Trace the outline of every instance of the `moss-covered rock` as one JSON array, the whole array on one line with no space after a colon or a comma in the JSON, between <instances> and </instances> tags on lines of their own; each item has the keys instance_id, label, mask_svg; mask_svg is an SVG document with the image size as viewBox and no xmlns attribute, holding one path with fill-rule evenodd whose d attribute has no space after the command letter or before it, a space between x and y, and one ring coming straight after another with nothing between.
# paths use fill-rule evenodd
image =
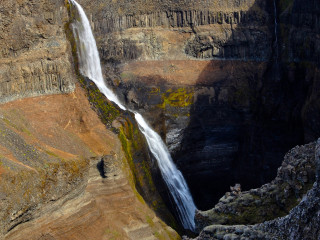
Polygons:
<instances>
[{"instance_id":1,"label":"moss-covered rock","mask_svg":"<svg viewBox=\"0 0 320 240\"><path fill-rule=\"evenodd\" d=\"M122 126L120 127L119 136L125 156L125 159L132 175L131 184L138 192L136 192L137 196L141 201L145 201L157 214L160 218L164 220L167 224L176 229L179 228L174 218L167 208L158 192L154 181L161 181L161 179L155 179L153 176L153 168L155 167L150 155L145 138L140 131L135 121L133 120L132 115L127 115L127 118L124 120L120 120Z\"/></svg>"}]
</instances>

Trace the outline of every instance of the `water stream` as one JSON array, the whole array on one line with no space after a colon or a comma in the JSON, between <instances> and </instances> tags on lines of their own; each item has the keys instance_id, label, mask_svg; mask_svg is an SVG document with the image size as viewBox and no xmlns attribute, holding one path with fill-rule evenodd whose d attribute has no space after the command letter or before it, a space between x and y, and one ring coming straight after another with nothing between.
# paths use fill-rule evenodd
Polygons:
<instances>
[{"instance_id":1,"label":"water stream","mask_svg":"<svg viewBox=\"0 0 320 240\"><path fill-rule=\"evenodd\" d=\"M165 144L160 137L146 122L142 116L138 113L126 108L118 99L117 97L106 85L102 74L99 55L96 44L89 21L82 7L74 0L69 0L72 6L74 6L79 16L74 19L71 25L76 42L79 61L80 73L92 80L103 94L110 100L119 106L122 110L128 110L134 113L139 128L146 138L149 148L151 152L157 161L160 171L173 199L174 199L179 217L182 224L185 229L195 230L195 224L194 219L196 208L187 184L182 174L175 165Z\"/></svg>"}]
</instances>

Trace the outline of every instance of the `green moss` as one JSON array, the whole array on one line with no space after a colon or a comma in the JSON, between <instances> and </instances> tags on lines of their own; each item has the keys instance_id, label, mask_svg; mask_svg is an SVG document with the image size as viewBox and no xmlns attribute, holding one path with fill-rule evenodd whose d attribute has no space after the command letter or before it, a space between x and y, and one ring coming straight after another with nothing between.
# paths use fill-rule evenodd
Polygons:
<instances>
[{"instance_id":1,"label":"green moss","mask_svg":"<svg viewBox=\"0 0 320 240\"><path fill-rule=\"evenodd\" d=\"M107 100L105 96L101 93L99 89L94 86L94 88L91 88L88 92L89 101L91 102L98 111L99 114L103 122L108 125L111 126L113 121L120 115L120 113L119 109L115 107L112 103Z\"/></svg>"},{"instance_id":2,"label":"green moss","mask_svg":"<svg viewBox=\"0 0 320 240\"><path fill-rule=\"evenodd\" d=\"M153 227L154 229L155 223L153 221L153 220L148 214L146 217L146 221L152 229Z\"/></svg>"},{"instance_id":3,"label":"green moss","mask_svg":"<svg viewBox=\"0 0 320 240\"><path fill-rule=\"evenodd\" d=\"M149 93L152 95L156 95L160 94L160 88L156 87L152 87Z\"/></svg>"},{"instance_id":4,"label":"green moss","mask_svg":"<svg viewBox=\"0 0 320 240\"><path fill-rule=\"evenodd\" d=\"M141 188L145 188L146 187L153 192L157 191L156 190L151 174L150 168L147 162L143 159L135 163L134 161L133 154L143 151L142 146L144 145L142 137L140 132L130 122L127 122L125 131L123 127L120 129L119 136L125 155L132 172L133 172L135 178L135 182L138 183Z\"/></svg>"},{"instance_id":5,"label":"green moss","mask_svg":"<svg viewBox=\"0 0 320 240\"><path fill-rule=\"evenodd\" d=\"M85 89L89 101L97 112L101 120L105 124L110 128L112 128L112 123L120 114L120 110L103 95L93 82L84 78L81 74L79 70L79 63L77 53L77 47L76 42L70 27L70 21L65 26L65 30L67 38L71 45L71 49L74 61L75 71L77 75L79 83L80 83L81 87ZM70 14L70 18L75 17L70 9L70 4L66 1L67 6Z\"/></svg>"},{"instance_id":6,"label":"green moss","mask_svg":"<svg viewBox=\"0 0 320 240\"><path fill-rule=\"evenodd\" d=\"M163 233L159 233L157 230L155 233L154 231L154 235L157 239L161 240L165 240L166 238L166 237Z\"/></svg>"},{"instance_id":7,"label":"green moss","mask_svg":"<svg viewBox=\"0 0 320 240\"><path fill-rule=\"evenodd\" d=\"M184 88L179 88L175 90L170 89L166 91L166 92L162 94L162 103L160 107L162 108L166 108L166 106L177 107L181 108L182 107L187 107L193 104L194 94L195 93L191 90L188 90Z\"/></svg>"},{"instance_id":8,"label":"green moss","mask_svg":"<svg viewBox=\"0 0 320 240\"><path fill-rule=\"evenodd\" d=\"M145 139L139 130L135 122L131 122L128 118L119 131L119 137L125 157L126 161L124 165L129 167L128 173L132 176L129 177L130 183L137 197L141 202L146 203L161 217L173 228L177 229L177 225L173 216L169 213L158 192L155 186L152 176L151 172L149 155Z\"/></svg>"}]
</instances>

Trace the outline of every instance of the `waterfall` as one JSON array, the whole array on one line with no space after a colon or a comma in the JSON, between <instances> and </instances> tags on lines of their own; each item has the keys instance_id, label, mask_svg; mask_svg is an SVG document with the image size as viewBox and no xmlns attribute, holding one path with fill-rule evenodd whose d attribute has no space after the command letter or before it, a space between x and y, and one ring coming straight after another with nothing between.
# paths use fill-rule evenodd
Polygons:
<instances>
[{"instance_id":1,"label":"waterfall","mask_svg":"<svg viewBox=\"0 0 320 240\"><path fill-rule=\"evenodd\" d=\"M166 183L169 190L177 206L179 217L185 229L195 230L195 224L194 219L196 208L194 203L190 192L186 182L181 172L177 168L174 163L166 146L159 135L155 131L150 128L143 118L139 113L135 113L135 118L138 122L139 128L146 138L149 148L152 153L157 160L163 178Z\"/></svg>"},{"instance_id":2,"label":"waterfall","mask_svg":"<svg viewBox=\"0 0 320 240\"><path fill-rule=\"evenodd\" d=\"M180 221L185 229L195 230L195 224L194 219L196 208L186 182L182 174L175 165L166 146L159 135L153 130L149 126L140 114L129 109L128 110L134 113L139 128L146 138L149 148L151 152L157 161L160 171L173 199L175 201ZM126 107L121 104L117 97L106 85L102 74L99 55L96 44L89 21L82 7L74 0L69 0L72 6L76 8L79 15L76 19L73 20L72 27L77 46L77 52L79 60L79 65L81 74L91 79L105 96L119 106L122 110L127 110Z\"/></svg>"}]
</instances>

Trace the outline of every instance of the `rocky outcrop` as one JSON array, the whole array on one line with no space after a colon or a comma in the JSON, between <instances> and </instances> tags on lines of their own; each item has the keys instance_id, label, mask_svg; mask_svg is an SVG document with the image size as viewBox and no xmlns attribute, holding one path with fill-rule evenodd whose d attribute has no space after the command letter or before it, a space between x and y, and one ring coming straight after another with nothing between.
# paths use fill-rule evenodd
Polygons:
<instances>
[{"instance_id":1,"label":"rocky outcrop","mask_svg":"<svg viewBox=\"0 0 320 240\"><path fill-rule=\"evenodd\" d=\"M260 224L247 226L243 225L236 225L232 226L224 225L213 225L205 228L196 239L198 240L217 239L256 239L260 240L283 239L318 239L319 237L318 225L320 220L319 213L320 208L319 203L320 192L319 191L319 182L317 177L317 181L313 185L310 191L307 192L303 197L299 205L292 209L289 214L284 217L269 221ZM318 167L319 162L317 158L319 157L319 149L320 139L316 144L314 153L316 161L315 162L316 166ZM301 155L304 149L302 148Z\"/></svg>"},{"instance_id":2,"label":"rocky outcrop","mask_svg":"<svg viewBox=\"0 0 320 240\"><path fill-rule=\"evenodd\" d=\"M105 238L126 239L179 239L178 234L169 227L155 215L154 211L150 209L136 189L134 179L117 135L107 129L92 109L82 89L78 86L74 93L29 98L4 104L0 108L0 128L1 132L0 161L0 219L0 238L9 239L39 239L101 239Z\"/></svg>"},{"instance_id":3,"label":"rocky outcrop","mask_svg":"<svg viewBox=\"0 0 320 240\"><path fill-rule=\"evenodd\" d=\"M0 102L7 102L15 99L50 94L65 93L72 92L75 87L75 80L72 74L73 70L70 46L65 34L65 25L68 20L68 15L63 1L56 0L52 1L43 0L35 2L25 1L16 2L6 0L1 2L0 22Z\"/></svg>"},{"instance_id":4,"label":"rocky outcrop","mask_svg":"<svg viewBox=\"0 0 320 240\"><path fill-rule=\"evenodd\" d=\"M146 205L136 192L134 192L130 183L132 179L128 178L129 168L121 162L122 154L120 149L114 148L114 155L108 155L91 159L87 186L81 195L71 199L59 207L59 211L42 215L41 217L19 226L7 234L5 239L15 240L24 239L28 235L30 240L37 239L67 240L76 239L134 239L138 240L147 239L179 239L177 233L163 223ZM107 170L105 176L101 176L101 173L97 167L101 161L107 165Z\"/></svg>"},{"instance_id":5,"label":"rocky outcrop","mask_svg":"<svg viewBox=\"0 0 320 240\"><path fill-rule=\"evenodd\" d=\"M236 239L234 240L242 239L269 240L290 239L319 239L318 225L320 221L318 214L319 210L319 206L318 202L320 197L319 188L319 183L315 183L313 187L305 196L302 202L290 212L290 214L285 217L258 225L249 226L239 225L233 226L213 225L205 228L196 240Z\"/></svg>"},{"instance_id":6,"label":"rocky outcrop","mask_svg":"<svg viewBox=\"0 0 320 240\"><path fill-rule=\"evenodd\" d=\"M316 167L315 156L315 147L316 143L312 143L307 145L295 147L287 153L281 166L278 171L277 177L270 183L264 185L260 188L242 192L236 191L228 192L220 199L218 204L212 209L204 212L198 211L196 215L196 222L198 231L209 225L218 224L224 225L243 224L253 224L269 220L286 215L296 205L300 202L304 195L312 186L315 181L315 171Z\"/></svg>"}]
</instances>

